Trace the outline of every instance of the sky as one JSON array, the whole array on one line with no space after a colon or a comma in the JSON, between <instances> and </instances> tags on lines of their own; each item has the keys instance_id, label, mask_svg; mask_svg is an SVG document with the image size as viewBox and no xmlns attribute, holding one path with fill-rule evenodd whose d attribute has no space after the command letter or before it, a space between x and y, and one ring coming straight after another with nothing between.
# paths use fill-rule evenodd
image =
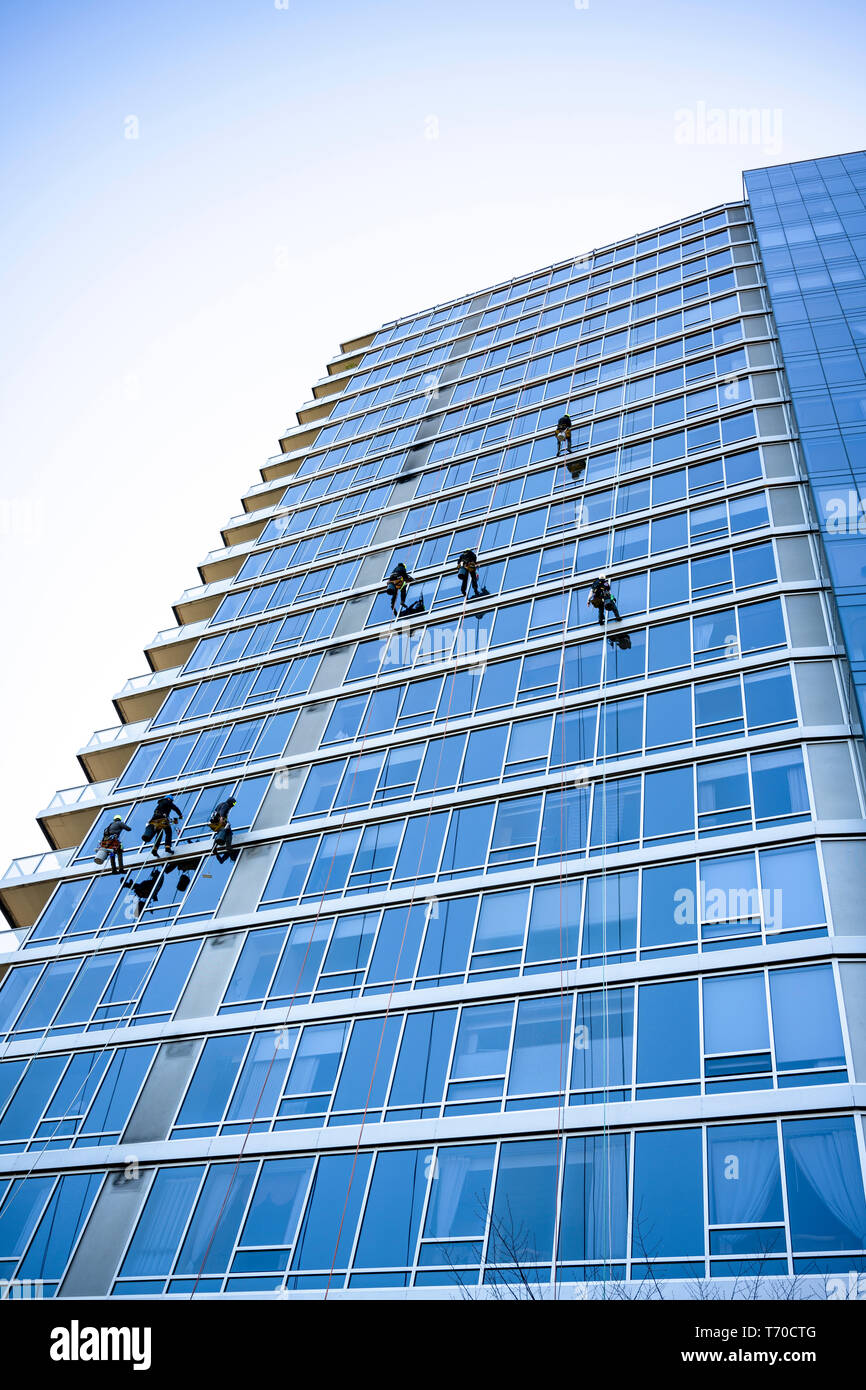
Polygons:
<instances>
[{"instance_id":1,"label":"sky","mask_svg":"<svg viewBox=\"0 0 866 1390\"><path fill-rule=\"evenodd\" d=\"M130 5L92 0L7 0L0 8L0 296L0 587L5 661L0 689L0 863L48 848L34 818L56 791L88 780L75 756L94 731L119 722L111 700L127 679L149 670L142 648L174 620L170 605L200 580L195 566L222 541L219 534L343 341L409 313L741 195L741 169L866 147L863 71L866 8L837 0L730 0L723 6L666 0L145 0Z\"/></svg>"}]
</instances>

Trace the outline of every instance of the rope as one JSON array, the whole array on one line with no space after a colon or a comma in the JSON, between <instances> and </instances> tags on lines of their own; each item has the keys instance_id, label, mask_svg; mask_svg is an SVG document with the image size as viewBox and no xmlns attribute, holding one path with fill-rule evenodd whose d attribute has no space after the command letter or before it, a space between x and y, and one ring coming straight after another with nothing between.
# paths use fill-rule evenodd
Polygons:
<instances>
[{"instance_id":1,"label":"rope","mask_svg":"<svg viewBox=\"0 0 866 1390\"><path fill-rule=\"evenodd\" d=\"M270 1060L247 1128L233 1166L231 1178L219 1210L216 1217L212 1231L190 1294L190 1300L194 1296L223 1216L236 1179L240 1164L243 1159L249 1137L257 1118L259 1107L266 1089L269 1078L279 1050L280 1037L288 1025L295 1002L312 943L315 935L315 929L320 919L339 847L340 840L351 808L351 793L358 775L362 757L369 730L369 723L372 707L368 705L363 734L358 752L355 756L356 760L355 767L349 789L346 806L336 836L334 852L331 858L325 883L323 887L313 924L295 984L287 1010L286 1019L278 1033L273 1053ZM401 955L413 902L409 902L400 953ZM380 1038L376 1061L377 1062L383 1039L388 1016L386 1011L382 1034ZM375 1065L364 1114L369 1106L369 1100L375 1075ZM396 972L389 996L389 1008L397 977ZM449 701L449 715L451 701L453 697L454 681L452 685ZM427 831L429 827L429 817L432 813L432 805L428 816L428 825L425 829L425 844ZM444 749L444 730L443 732L443 743L440 755L440 767ZM347 1193L346 1204L351 1190L351 1178ZM398 973L400 956L398 953L396 970ZM424 844L422 842L421 855L423 855ZM444 726L447 730L447 716ZM355 1161L358 1159L356 1149ZM413 901L415 889L413 886ZM345 1205L343 1216L345 1218ZM353 1174L355 1164L353 1163Z\"/></svg>"},{"instance_id":2,"label":"rope","mask_svg":"<svg viewBox=\"0 0 866 1390\"><path fill-rule=\"evenodd\" d=\"M606 735L607 691L607 610L602 607L602 660L601 669L602 691L601 713L602 727L602 876L602 1003L603 1025L602 1032L603 1054L603 1180L602 1197L607 1220L607 1265L603 1265L603 1300L607 1298L607 1278L612 1262L612 1238L610 1166L610 1140L607 1108L609 1083L608 1055L609 1051L609 1001L607 977L607 810L606 787L607 761Z\"/></svg>"},{"instance_id":3,"label":"rope","mask_svg":"<svg viewBox=\"0 0 866 1390\"><path fill-rule=\"evenodd\" d=\"M309 954L321 916L339 848L340 842L351 807L351 794L357 778L368 734L372 705L368 703L360 746L355 756L355 766L344 811L335 840L334 849L307 943L282 1026L276 1033L275 1045L247 1128L244 1134L232 1171L231 1177L218 1213L189 1297L193 1298L200 1280L237 1177L240 1165L265 1091L280 1048L280 1039L287 1029Z\"/></svg>"},{"instance_id":4,"label":"rope","mask_svg":"<svg viewBox=\"0 0 866 1390\"><path fill-rule=\"evenodd\" d=\"M91 1064L75 1093L71 1096L63 1113L56 1121L52 1130L33 1150L34 1155L33 1162L24 1174L13 1177L3 1210L5 1216L33 1174L42 1154L47 1151L60 1126L66 1121L72 1107L84 1090L100 1059L116 1043L119 1032L124 1029L139 1001L135 999L129 1003L121 1016L107 1033L103 1045L96 1048ZM4 1059L16 1038L10 1035L0 1056ZM43 1038L31 1061L41 1056L47 1038ZM113 1084L115 1092L119 1081L119 1074ZM22 1079L27 1073L29 1065L22 1074ZM98 931L93 939L100 939ZM79 1054L73 1051L72 1057ZM94 875L94 880L100 875Z\"/></svg>"},{"instance_id":5,"label":"rope","mask_svg":"<svg viewBox=\"0 0 866 1390\"><path fill-rule=\"evenodd\" d=\"M567 765L565 692L563 688L561 716L560 836L560 851L558 863L559 895L560 1056L558 1078L556 1148L556 1169L554 1189L559 1205L558 1218L555 1222L556 1236L553 1265L554 1300L559 1297L558 1252L561 1237L562 1200L560 1188L564 1166L564 1112L568 1079L564 1074L566 1050L565 1027L565 960L563 934L563 911L564 887L568 885L564 867L566 849L566 769ZM562 678L564 688L568 623L567 574L566 563L567 547L563 545L563 555L561 597L562 601Z\"/></svg>"},{"instance_id":6,"label":"rope","mask_svg":"<svg viewBox=\"0 0 866 1390\"><path fill-rule=\"evenodd\" d=\"M389 1016L403 949L418 886L418 878L416 874L409 904L406 911L402 936L395 966L395 973L390 988L372 1072L353 1157L351 1169L336 1239L323 1301L327 1301L333 1277L365 1125L376 1074ZM445 748L445 740L456 681L452 679L443 731L436 777L437 783ZM420 869L434 807L435 784L428 811L418 861ZM469 584L463 598L456 638L462 629L467 606Z\"/></svg>"}]
</instances>

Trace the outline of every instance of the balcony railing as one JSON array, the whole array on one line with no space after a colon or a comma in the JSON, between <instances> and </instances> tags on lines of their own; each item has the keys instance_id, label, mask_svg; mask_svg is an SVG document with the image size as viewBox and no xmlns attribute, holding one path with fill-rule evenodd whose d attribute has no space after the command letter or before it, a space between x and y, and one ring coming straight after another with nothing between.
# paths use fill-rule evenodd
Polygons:
<instances>
[{"instance_id":1,"label":"balcony railing","mask_svg":"<svg viewBox=\"0 0 866 1390\"><path fill-rule=\"evenodd\" d=\"M276 480L263 480L248 489L244 496L249 497L257 495L261 493L273 490L277 486L283 481L278 479Z\"/></svg>"},{"instance_id":2,"label":"balcony railing","mask_svg":"<svg viewBox=\"0 0 866 1390\"><path fill-rule=\"evenodd\" d=\"M30 877L62 871L69 863L77 847L56 851L49 851L39 855L28 856L13 860L3 875L0 882L5 883Z\"/></svg>"},{"instance_id":3,"label":"balcony railing","mask_svg":"<svg viewBox=\"0 0 866 1390\"><path fill-rule=\"evenodd\" d=\"M231 517L222 530L228 531L240 526L248 525L261 520L271 512L277 510L279 504L272 504L272 506L255 512L246 511ZM269 486L274 487L273 480Z\"/></svg>"},{"instance_id":4,"label":"balcony railing","mask_svg":"<svg viewBox=\"0 0 866 1390\"><path fill-rule=\"evenodd\" d=\"M207 620L201 620L196 623L184 625L176 625L171 628L159 631L151 642L147 644L148 649L169 643L173 641L184 640L198 635L204 631L207 625Z\"/></svg>"},{"instance_id":5,"label":"balcony railing","mask_svg":"<svg viewBox=\"0 0 866 1390\"><path fill-rule=\"evenodd\" d=\"M103 799L114 784L114 779L108 780L60 790L56 792L49 804L41 814L45 814L84 806Z\"/></svg>"},{"instance_id":6,"label":"balcony railing","mask_svg":"<svg viewBox=\"0 0 866 1390\"><path fill-rule=\"evenodd\" d=\"M153 672L128 679L116 697L118 699L168 684L179 674L181 666Z\"/></svg>"},{"instance_id":7,"label":"balcony railing","mask_svg":"<svg viewBox=\"0 0 866 1390\"><path fill-rule=\"evenodd\" d=\"M254 542L248 541L238 542L230 546L224 546L209 552L202 563L203 566L217 561L222 561L242 553L246 553Z\"/></svg>"},{"instance_id":8,"label":"balcony railing","mask_svg":"<svg viewBox=\"0 0 866 1390\"><path fill-rule=\"evenodd\" d=\"M96 731L84 746L83 751L107 747L122 742L133 740L143 733L150 720L143 720L135 723L119 725Z\"/></svg>"},{"instance_id":9,"label":"balcony railing","mask_svg":"<svg viewBox=\"0 0 866 1390\"><path fill-rule=\"evenodd\" d=\"M195 586L184 591L177 602L181 604L203 597L221 592L231 586L231 579L221 579Z\"/></svg>"}]
</instances>

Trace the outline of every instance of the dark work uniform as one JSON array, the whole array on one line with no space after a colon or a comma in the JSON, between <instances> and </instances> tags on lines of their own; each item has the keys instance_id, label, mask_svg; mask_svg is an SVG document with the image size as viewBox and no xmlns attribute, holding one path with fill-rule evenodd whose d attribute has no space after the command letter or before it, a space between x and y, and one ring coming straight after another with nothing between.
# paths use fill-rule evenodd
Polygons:
<instances>
[{"instance_id":1,"label":"dark work uniform","mask_svg":"<svg viewBox=\"0 0 866 1390\"><path fill-rule=\"evenodd\" d=\"M556 427L557 449L557 457L561 455L563 441L566 445L566 451L570 454L572 447L572 422L570 416L564 414L559 420Z\"/></svg>"},{"instance_id":2,"label":"dark work uniform","mask_svg":"<svg viewBox=\"0 0 866 1390\"><path fill-rule=\"evenodd\" d=\"M385 591L391 600L391 612L396 615L396 599L399 594L401 609L406 607L406 594L411 578L404 564L400 562L387 578L387 585Z\"/></svg>"},{"instance_id":3,"label":"dark work uniform","mask_svg":"<svg viewBox=\"0 0 866 1390\"><path fill-rule=\"evenodd\" d=\"M477 574L477 555L473 550L469 549L463 551L458 559L458 577L461 583L461 595L466 596L468 582L471 581L474 595L478 595L479 589Z\"/></svg>"},{"instance_id":4,"label":"dark work uniform","mask_svg":"<svg viewBox=\"0 0 866 1390\"><path fill-rule=\"evenodd\" d=\"M210 825L216 832L213 844L213 851L219 863L223 863L229 858L233 858L232 847L233 831L228 821L228 817L236 802L235 798L229 798L219 803L215 808L211 817Z\"/></svg>"},{"instance_id":5,"label":"dark work uniform","mask_svg":"<svg viewBox=\"0 0 866 1390\"><path fill-rule=\"evenodd\" d=\"M588 604L597 608L598 616L599 625L604 625L604 617L605 611L612 612L617 621L621 620L615 601L612 597L609 583L606 579L596 578L592 583Z\"/></svg>"},{"instance_id":6,"label":"dark work uniform","mask_svg":"<svg viewBox=\"0 0 866 1390\"><path fill-rule=\"evenodd\" d=\"M172 853L172 825L169 818L172 814L180 818L183 813L170 796L162 796L157 802L152 813L147 829L151 831L151 835L147 835L145 842L153 837L152 855L158 855L158 846L164 838L166 853Z\"/></svg>"},{"instance_id":7,"label":"dark work uniform","mask_svg":"<svg viewBox=\"0 0 866 1390\"><path fill-rule=\"evenodd\" d=\"M107 823L103 830L101 846L109 850L109 860L112 872L124 872L123 852L120 833L130 831L131 827L122 820L113 819Z\"/></svg>"}]
</instances>

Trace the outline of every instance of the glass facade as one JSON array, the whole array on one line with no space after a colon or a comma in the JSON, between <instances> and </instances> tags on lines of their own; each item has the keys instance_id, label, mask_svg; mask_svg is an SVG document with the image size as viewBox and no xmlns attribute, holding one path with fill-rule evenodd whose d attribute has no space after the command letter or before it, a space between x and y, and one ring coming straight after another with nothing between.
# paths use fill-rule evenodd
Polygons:
<instances>
[{"instance_id":1,"label":"glass facade","mask_svg":"<svg viewBox=\"0 0 866 1390\"><path fill-rule=\"evenodd\" d=\"M860 716L866 681L866 539L864 533L866 155L749 171L743 199L386 326L345 344L190 590L147 653L153 674L129 682L115 699L124 722L81 753L92 784L60 793L40 818L54 853L14 864L0 883L0 902L19 942L0 962L0 1272L61 1297L341 1296L483 1297L489 1284L573 1297L575 1285L665 1282L675 1296L694 1297L695 1281L771 1276L799 1282L866 1267L862 1091L866 1076L866 761ZM171 857L139 841L162 795L178 812ZM123 873L99 862L104 825L115 814L127 824ZM233 797L231 850L213 854L213 806ZM395 618L384 580L400 562L412 577ZM479 593L462 594L457 557L477 552ZM597 577L608 576L612 607L590 603Z\"/></svg>"},{"instance_id":2,"label":"glass facade","mask_svg":"<svg viewBox=\"0 0 866 1390\"><path fill-rule=\"evenodd\" d=\"M862 722L866 722L866 278L866 211L863 201L864 154L857 153L748 172L744 176L784 359L804 459L824 537L826 560L835 594Z\"/></svg>"}]
</instances>

